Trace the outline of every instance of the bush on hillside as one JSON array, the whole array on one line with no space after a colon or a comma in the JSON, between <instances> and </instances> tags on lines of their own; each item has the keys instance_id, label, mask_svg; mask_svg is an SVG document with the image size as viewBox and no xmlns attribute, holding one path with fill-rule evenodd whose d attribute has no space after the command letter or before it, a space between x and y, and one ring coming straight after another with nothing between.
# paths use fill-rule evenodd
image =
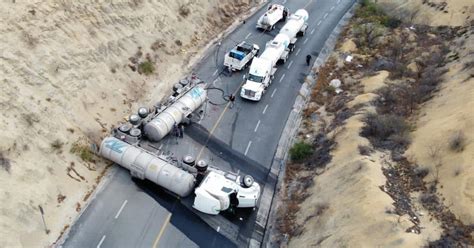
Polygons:
<instances>
[{"instance_id":1,"label":"bush on hillside","mask_svg":"<svg viewBox=\"0 0 474 248\"><path fill-rule=\"evenodd\" d=\"M309 157L313 153L313 149L311 145L304 142L298 142L293 145L293 146L289 151L290 157L292 160L298 162L303 160Z\"/></svg>"}]
</instances>

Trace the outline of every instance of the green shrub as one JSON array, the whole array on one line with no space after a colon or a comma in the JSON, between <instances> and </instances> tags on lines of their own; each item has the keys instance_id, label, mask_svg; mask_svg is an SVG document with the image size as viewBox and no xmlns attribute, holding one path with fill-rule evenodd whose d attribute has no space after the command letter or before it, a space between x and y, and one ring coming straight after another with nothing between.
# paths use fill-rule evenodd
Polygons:
<instances>
[{"instance_id":1,"label":"green shrub","mask_svg":"<svg viewBox=\"0 0 474 248\"><path fill-rule=\"evenodd\" d=\"M153 63L149 61L144 61L146 62L141 62L138 66L138 72L143 74L148 75L152 74L155 70L154 64Z\"/></svg>"},{"instance_id":2,"label":"green shrub","mask_svg":"<svg viewBox=\"0 0 474 248\"><path fill-rule=\"evenodd\" d=\"M367 17L379 15L381 12L374 2L373 2L369 0L363 0L361 4L361 8L358 9L357 15L361 17Z\"/></svg>"},{"instance_id":3,"label":"green shrub","mask_svg":"<svg viewBox=\"0 0 474 248\"><path fill-rule=\"evenodd\" d=\"M387 16L383 16L385 17L381 18L381 24L386 27L389 28L396 28L401 25L401 20L398 19L398 18Z\"/></svg>"},{"instance_id":4,"label":"green shrub","mask_svg":"<svg viewBox=\"0 0 474 248\"><path fill-rule=\"evenodd\" d=\"M289 152L290 154L290 158L294 161L301 161L307 158L313 153L313 149L311 145L304 142L298 142L293 145Z\"/></svg>"},{"instance_id":5,"label":"green shrub","mask_svg":"<svg viewBox=\"0 0 474 248\"><path fill-rule=\"evenodd\" d=\"M70 150L70 152L78 155L83 161L90 162L95 162L95 158L94 160L95 155L94 154L91 150L88 145L82 144L79 142L77 142L73 144Z\"/></svg>"}]
</instances>

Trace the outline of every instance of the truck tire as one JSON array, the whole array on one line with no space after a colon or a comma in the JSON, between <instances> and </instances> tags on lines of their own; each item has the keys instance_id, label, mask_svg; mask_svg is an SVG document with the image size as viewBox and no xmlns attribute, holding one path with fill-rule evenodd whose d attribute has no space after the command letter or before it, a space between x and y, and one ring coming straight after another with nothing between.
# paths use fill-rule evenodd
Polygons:
<instances>
[{"instance_id":1,"label":"truck tire","mask_svg":"<svg viewBox=\"0 0 474 248\"><path fill-rule=\"evenodd\" d=\"M245 175L242 179L242 187L247 188L249 188L253 185L254 181L253 177L249 175Z\"/></svg>"},{"instance_id":2,"label":"truck tire","mask_svg":"<svg viewBox=\"0 0 474 248\"><path fill-rule=\"evenodd\" d=\"M293 44L290 49L290 52L293 52L295 50L296 44Z\"/></svg>"}]
</instances>

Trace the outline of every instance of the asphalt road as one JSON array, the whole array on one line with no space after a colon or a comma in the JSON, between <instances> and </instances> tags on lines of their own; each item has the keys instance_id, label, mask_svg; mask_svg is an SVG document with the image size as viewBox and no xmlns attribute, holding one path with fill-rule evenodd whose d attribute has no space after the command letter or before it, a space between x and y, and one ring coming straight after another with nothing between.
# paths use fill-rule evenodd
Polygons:
<instances>
[{"instance_id":1,"label":"asphalt road","mask_svg":"<svg viewBox=\"0 0 474 248\"><path fill-rule=\"evenodd\" d=\"M69 247L226 247L247 246L249 237L254 230L255 213L244 213L241 221L239 217L232 219L226 216L210 217L199 215L187 205L151 183L131 180L128 172L117 166L112 174L109 181L97 195L71 230L63 246ZM218 163L227 164L228 169L236 171L247 171L264 174L269 169L282 131L304 78L310 69L305 63L306 54L311 54L315 58L338 21L352 4L354 0L282 0L274 3L283 3L293 12L300 8L304 8L310 13L306 35L297 41L296 48L285 64L279 66L272 84L260 102L249 102L238 97L232 110L225 105L215 105L209 104L206 108L206 118L199 124L211 134L213 139L220 142L214 147L205 147L205 140L196 141L190 140L176 146L169 139L163 142L165 148L177 153L185 152L195 154ZM227 94L233 93L238 95L244 72L236 72L229 76L222 73L223 58L226 51L243 40L258 44L263 51L266 42L274 37L283 23L279 24L273 32L263 33L255 29L255 24L258 18L265 10L261 9L222 41L210 48L206 56L193 68L200 78L221 89ZM213 155L214 150L225 149L225 155L232 153L234 163L225 162ZM210 222L223 218L230 223L226 234ZM218 90L209 91L210 100L217 103L226 103ZM232 231L237 232L236 240L228 236ZM244 163L253 168L238 167Z\"/></svg>"}]
</instances>

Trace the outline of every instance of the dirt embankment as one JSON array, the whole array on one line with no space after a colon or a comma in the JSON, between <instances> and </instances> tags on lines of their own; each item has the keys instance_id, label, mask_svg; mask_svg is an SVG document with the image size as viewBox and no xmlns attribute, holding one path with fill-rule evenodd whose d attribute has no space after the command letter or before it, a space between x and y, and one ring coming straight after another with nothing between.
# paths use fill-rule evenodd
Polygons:
<instances>
[{"instance_id":1,"label":"dirt embankment","mask_svg":"<svg viewBox=\"0 0 474 248\"><path fill-rule=\"evenodd\" d=\"M99 181L107 165L88 151L90 144L99 141L101 136L122 118L143 104L149 105L157 101L168 92L170 86L186 73L188 63L207 43L253 5L251 0L198 1L172 0L153 2L137 0L133 1L94 2L58 1L3 1L0 5L1 22L0 27L0 69L2 89L0 93L0 141L0 180L2 184L0 191L0 247L37 246L47 246L56 240L64 226L69 224L84 204ZM39 204L44 208L46 222L51 232L45 235L39 211Z\"/></svg>"},{"instance_id":2,"label":"dirt embankment","mask_svg":"<svg viewBox=\"0 0 474 248\"><path fill-rule=\"evenodd\" d=\"M290 150L291 160L287 166L284 186L280 193L281 203L277 225L282 235L274 238L291 247L321 246L326 247L417 247L429 245L443 247L450 247L474 245L473 212L474 157L473 136L474 110L474 87L472 55L474 34L471 22L462 22L462 27L434 27L416 23L407 23L385 15L381 8L368 4L356 12L355 17L342 36L336 50L325 65L318 69L318 81L306 110L299 136L301 141ZM421 9L418 14L430 11L429 15L444 17L446 13L436 8ZM444 1L449 12L455 10L459 1ZM473 4L464 2L472 12L458 13L468 19L473 13ZM337 91L338 82L334 78L343 83Z\"/></svg>"}]
</instances>

